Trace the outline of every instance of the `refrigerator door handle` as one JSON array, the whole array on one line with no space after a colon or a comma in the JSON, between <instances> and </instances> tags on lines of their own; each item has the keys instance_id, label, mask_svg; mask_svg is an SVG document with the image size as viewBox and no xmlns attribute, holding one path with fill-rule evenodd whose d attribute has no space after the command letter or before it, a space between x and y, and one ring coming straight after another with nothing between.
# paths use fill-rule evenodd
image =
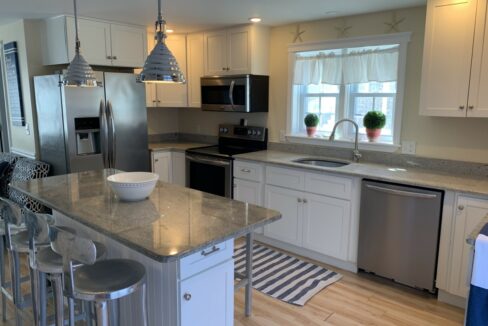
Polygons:
<instances>
[{"instance_id":1,"label":"refrigerator door handle","mask_svg":"<svg viewBox=\"0 0 488 326\"><path fill-rule=\"evenodd\" d=\"M105 106L104 104L104 100L100 100L100 112L99 114L101 130L101 149L103 161L104 168L109 168L108 145L108 124Z\"/></svg>"},{"instance_id":2,"label":"refrigerator door handle","mask_svg":"<svg viewBox=\"0 0 488 326\"><path fill-rule=\"evenodd\" d=\"M110 120L111 132L111 168L115 168L116 154L116 138L115 131L114 116L112 106L111 104L108 100L107 102L108 116Z\"/></svg>"}]
</instances>

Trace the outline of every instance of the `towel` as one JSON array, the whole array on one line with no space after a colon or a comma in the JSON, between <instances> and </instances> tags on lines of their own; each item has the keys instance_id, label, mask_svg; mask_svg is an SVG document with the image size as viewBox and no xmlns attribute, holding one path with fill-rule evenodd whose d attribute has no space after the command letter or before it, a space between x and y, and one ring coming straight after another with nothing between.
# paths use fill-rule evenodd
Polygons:
<instances>
[{"instance_id":1,"label":"towel","mask_svg":"<svg viewBox=\"0 0 488 326\"><path fill-rule=\"evenodd\" d=\"M482 229L475 242L475 253L471 283L466 320L466 326L484 326L488 325L488 223Z\"/></svg>"}]
</instances>

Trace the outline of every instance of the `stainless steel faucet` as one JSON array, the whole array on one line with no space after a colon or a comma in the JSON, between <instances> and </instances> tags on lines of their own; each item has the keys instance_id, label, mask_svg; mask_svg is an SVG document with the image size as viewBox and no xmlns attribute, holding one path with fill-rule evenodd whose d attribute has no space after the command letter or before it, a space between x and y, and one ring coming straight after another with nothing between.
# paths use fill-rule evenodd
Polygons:
<instances>
[{"instance_id":1,"label":"stainless steel faucet","mask_svg":"<svg viewBox=\"0 0 488 326\"><path fill-rule=\"evenodd\" d=\"M355 162L359 162L359 161L362 156L360 152L358 147L359 145L359 128L358 124L354 121L350 119L341 119L336 122L334 126L331 134L329 138L329 141L333 141L335 138L335 133L338 125L344 122L349 122L353 124L355 128L355 143L353 153L353 157Z\"/></svg>"}]
</instances>

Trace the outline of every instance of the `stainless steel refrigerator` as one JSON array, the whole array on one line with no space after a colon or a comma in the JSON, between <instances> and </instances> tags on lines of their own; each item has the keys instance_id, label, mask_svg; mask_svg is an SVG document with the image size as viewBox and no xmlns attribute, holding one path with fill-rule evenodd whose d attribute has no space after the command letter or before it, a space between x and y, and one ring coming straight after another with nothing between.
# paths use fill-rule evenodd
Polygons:
<instances>
[{"instance_id":1,"label":"stainless steel refrigerator","mask_svg":"<svg viewBox=\"0 0 488 326\"><path fill-rule=\"evenodd\" d=\"M34 77L40 151L40 159L52 165L51 171L55 175L106 168L114 168L126 171L149 171L149 160L147 122L144 85L136 82L136 75L125 73L107 73L98 73L100 86L92 88L66 87L62 85L62 75L51 75Z\"/></svg>"}]
</instances>

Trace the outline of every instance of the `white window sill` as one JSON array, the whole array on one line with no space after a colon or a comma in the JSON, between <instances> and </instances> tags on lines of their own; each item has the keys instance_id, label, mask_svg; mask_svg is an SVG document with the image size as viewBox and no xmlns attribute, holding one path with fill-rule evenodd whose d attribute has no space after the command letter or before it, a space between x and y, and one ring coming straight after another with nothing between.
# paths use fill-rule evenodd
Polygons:
<instances>
[{"instance_id":1,"label":"white window sill","mask_svg":"<svg viewBox=\"0 0 488 326\"><path fill-rule=\"evenodd\" d=\"M304 144L311 145L328 147L349 148L354 148L354 142L349 141L345 140L339 140L329 141L328 137L318 136L312 137L308 137L304 135L286 135L286 142L291 143ZM359 149L362 150L386 152L392 153L398 150L402 146L388 143L374 142L369 142L359 141Z\"/></svg>"}]
</instances>

